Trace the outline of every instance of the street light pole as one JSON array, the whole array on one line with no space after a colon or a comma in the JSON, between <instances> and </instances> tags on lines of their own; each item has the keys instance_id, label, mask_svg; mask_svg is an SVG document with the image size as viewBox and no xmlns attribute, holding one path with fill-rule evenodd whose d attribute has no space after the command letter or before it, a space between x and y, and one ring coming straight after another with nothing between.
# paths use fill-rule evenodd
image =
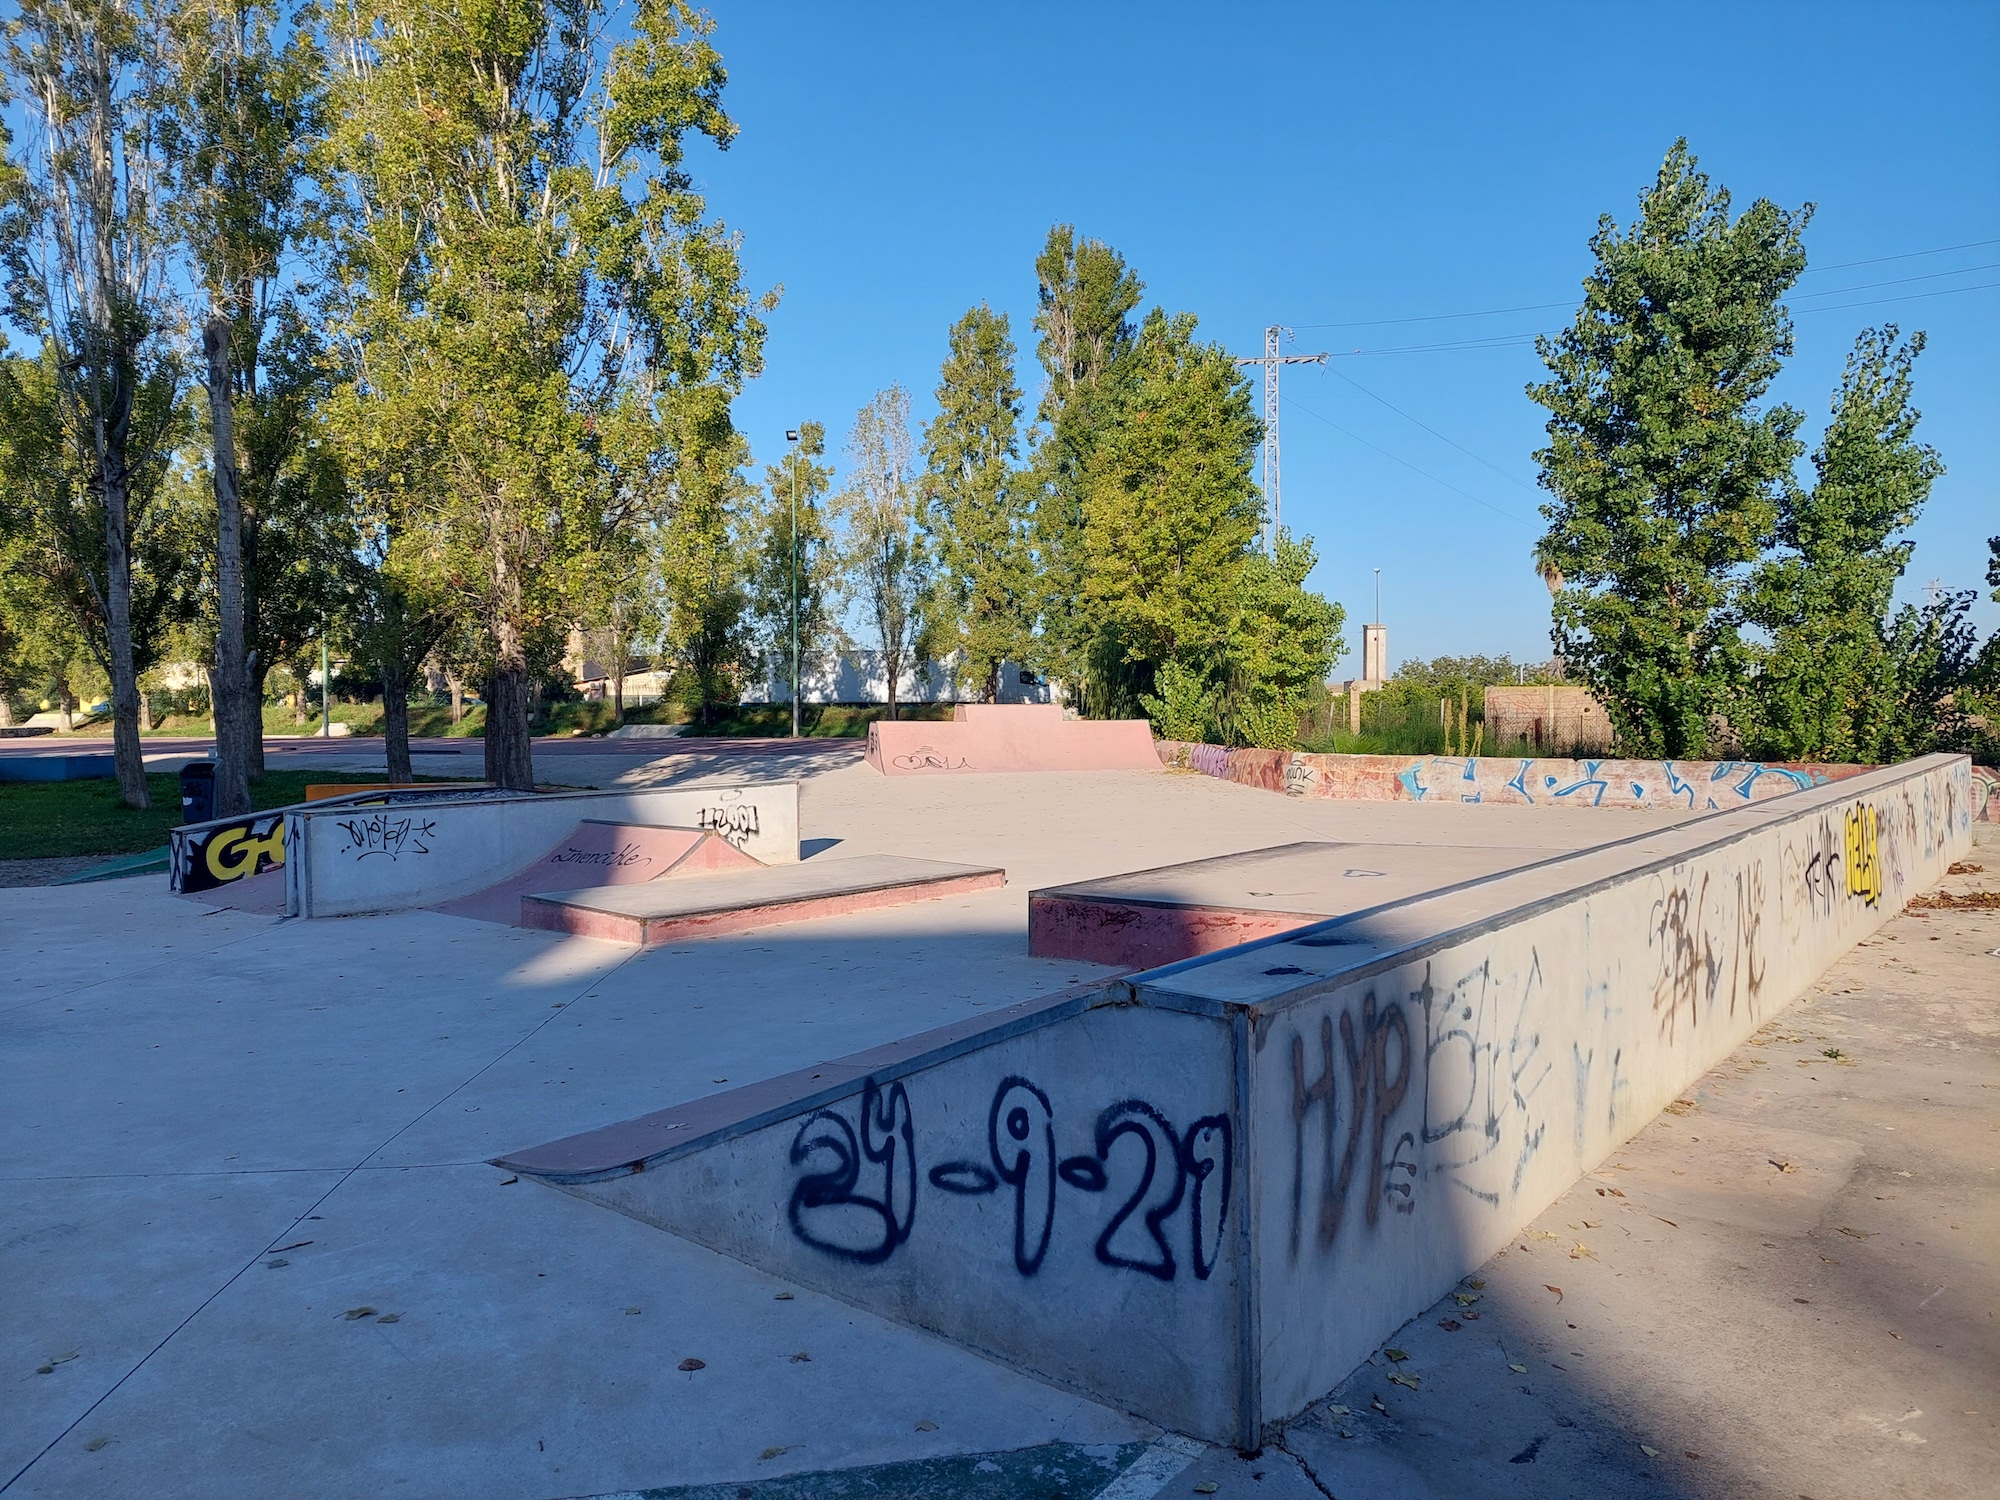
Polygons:
<instances>
[{"instance_id":1,"label":"street light pole","mask_svg":"<svg viewBox=\"0 0 2000 1500\"><path fill-rule=\"evenodd\" d=\"M320 733L322 737L330 737L330 667L325 622L323 617L321 658L322 678L322 727Z\"/></svg>"},{"instance_id":2,"label":"street light pole","mask_svg":"<svg viewBox=\"0 0 2000 1500\"><path fill-rule=\"evenodd\" d=\"M801 735L799 677L801 664L798 583L798 491L800 448L798 430L786 430L787 442L792 445L791 528L790 562L792 648L791 683L792 715L791 736L795 739Z\"/></svg>"}]
</instances>

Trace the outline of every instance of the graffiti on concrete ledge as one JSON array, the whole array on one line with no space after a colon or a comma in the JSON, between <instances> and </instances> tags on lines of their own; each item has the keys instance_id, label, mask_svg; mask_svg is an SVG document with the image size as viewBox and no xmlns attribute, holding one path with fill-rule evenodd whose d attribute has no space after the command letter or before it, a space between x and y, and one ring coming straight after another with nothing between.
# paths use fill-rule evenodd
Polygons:
<instances>
[{"instance_id":1,"label":"graffiti on concrete ledge","mask_svg":"<svg viewBox=\"0 0 2000 1500\"><path fill-rule=\"evenodd\" d=\"M1005 1194L1011 1205L1011 1257L1017 1274L1030 1278L1040 1271L1059 1227L1059 1185L1087 1197L1110 1194L1116 1203L1091 1245L1098 1263L1172 1282L1185 1263L1197 1280L1208 1279L1219 1259L1232 1185L1232 1131L1226 1116L1207 1114L1180 1131L1160 1109L1139 1098L1119 1100L1100 1111L1093 1122L1089 1151L1065 1157L1058 1152L1056 1111L1046 1092L1027 1077L1002 1077L989 1103L984 1159L951 1159L933 1165L920 1179L950 1197L977 1198ZM919 1188L915 1126L907 1093L900 1082L883 1089L872 1080L863 1087L859 1129L835 1109L818 1109L802 1123L789 1150L790 1165L807 1169L793 1184L788 1213L795 1238L817 1250L860 1264L884 1262L912 1236Z\"/></svg>"}]
</instances>

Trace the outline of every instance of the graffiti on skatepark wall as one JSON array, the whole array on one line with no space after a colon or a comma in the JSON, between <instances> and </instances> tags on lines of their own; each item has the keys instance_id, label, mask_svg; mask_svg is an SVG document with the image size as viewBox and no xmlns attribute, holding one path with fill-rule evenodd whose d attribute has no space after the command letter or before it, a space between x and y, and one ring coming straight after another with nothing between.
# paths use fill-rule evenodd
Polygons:
<instances>
[{"instance_id":1,"label":"graffiti on skatepark wall","mask_svg":"<svg viewBox=\"0 0 2000 1500\"><path fill-rule=\"evenodd\" d=\"M170 840L170 890L192 892L219 887L282 866L285 862L285 820L282 812L269 812L187 830L174 830Z\"/></svg>"},{"instance_id":2,"label":"graffiti on skatepark wall","mask_svg":"<svg viewBox=\"0 0 2000 1500\"><path fill-rule=\"evenodd\" d=\"M919 1176L914 1118L904 1084L865 1084L857 1129L838 1109L818 1109L802 1123L790 1147L789 1164L800 1171L792 1189L787 1215L795 1237L815 1249L858 1264L881 1264L911 1239L921 1181L950 1198L1005 1197L1011 1204L1011 1258L1018 1274L1031 1278L1041 1270L1062 1219L1060 1186L1085 1197L1117 1202L1091 1243L1097 1262L1172 1283L1185 1262L1197 1280L1208 1280L1219 1258L1233 1175L1231 1126L1223 1114L1202 1116L1182 1131L1149 1102L1131 1097L1108 1105L1094 1118L1087 1152L1060 1156L1056 1111L1046 1091L1022 1076L1001 1078L989 1103L984 1157L944 1160Z\"/></svg>"},{"instance_id":3,"label":"graffiti on skatepark wall","mask_svg":"<svg viewBox=\"0 0 2000 1500\"><path fill-rule=\"evenodd\" d=\"M1847 892L1872 907L1878 905L1883 891L1879 819L1875 808L1864 804L1850 809L1844 819L1844 845Z\"/></svg>"},{"instance_id":4,"label":"graffiti on skatepark wall","mask_svg":"<svg viewBox=\"0 0 2000 1500\"><path fill-rule=\"evenodd\" d=\"M697 817L697 827L715 833L726 842L740 850L761 830L757 804L736 800L737 794L725 793L717 806L701 808Z\"/></svg>"},{"instance_id":5,"label":"graffiti on skatepark wall","mask_svg":"<svg viewBox=\"0 0 2000 1500\"><path fill-rule=\"evenodd\" d=\"M430 841L436 833L435 820L379 812L368 816L340 819L335 822L347 840L335 853L351 854L359 861L377 855L385 855L394 863L405 854L420 855L430 853Z\"/></svg>"}]
</instances>

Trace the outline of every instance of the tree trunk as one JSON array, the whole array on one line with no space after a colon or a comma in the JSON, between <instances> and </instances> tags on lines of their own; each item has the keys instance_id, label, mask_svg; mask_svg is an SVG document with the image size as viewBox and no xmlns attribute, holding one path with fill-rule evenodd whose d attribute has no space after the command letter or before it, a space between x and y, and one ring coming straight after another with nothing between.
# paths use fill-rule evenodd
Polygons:
<instances>
[{"instance_id":1,"label":"tree trunk","mask_svg":"<svg viewBox=\"0 0 2000 1500\"><path fill-rule=\"evenodd\" d=\"M388 781L409 782L414 780L411 766L409 742L408 681L401 662L393 659L393 652L380 663L383 682L384 735Z\"/></svg>"},{"instance_id":2,"label":"tree trunk","mask_svg":"<svg viewBox=\"0 0 2000 1500\"><path fill-rule=\"evenodd\" d=\"M60 692L58 701L59 729L66 734L74 731L73 711L76 705L76 701L65 683Z\"/></svg>"},{"instance_id":3,"label":"tree trunk","mask_svg":"<svg viewBox=\"0 0 2000 1500\"><path fill-rule=\"evenodd\" d=\"M525 663L516 653L510 666L506 654L492 675L487 686L485 732L485 777L495 785L517 790L533 790L532 744L529 722L530 679ZM503 628L503 654L506 649L506 638L514 633Z\"/></svg>"},{"instance_id":4,"label":"tree trunk","mask_svg":"<svg viewBox=\"0 0 2000 1500\"><path fill-rule=\"evenodd\" d=\"M4 692L0 692L0 728L13 727L15 722L10 706L5 697Z\"/></svg>"},{"instance_id":5,"label":"tree trunk","mask_svg":"<svg viewBox=\"0 0 2000 1500\"><path fill-rule=\"evenodd\" d=\"M122 801L129 807L142 810L151 808L140 736L140 704L131 616L131 562L129 548L129 475L124 458L129 419L129 398L106 424L108 441L104 444L101 474L105 509L107 576L107 629L114 726L114 767Z\"/></svg>"},{"instance_id":6,"label":"tree trunk","mask_svg":"<svg viewBox=\"0 0 2000 1500\"><path fill-rule=\"evenodd\" d=\"M450 702L451 722L455 726L462 722L464 715L464 682L455 671L446 674L450 693Z\"/></svg>"},{"instance_id":7,"label":"tree trunk","mask_svg":"<svg viewBox=\"0 0 2000 1500\"><path fill-rule=\"evenodd\" d=\"M248 658L250 698L253 715L251 732L247 742L248 748L247 768L250 781L261 781L266 773L263 719L263 708L269 667L253 651Z\"/></svg>"},{"instance_id":8,"label":"tree trunk","mask_svg":"<svg viewBox=\"0 0 2000 1500\"><path fill-rule=\"evenodd\" d=\"M212 438L212 478L218 513L217 585L218 621L215 665L211 672L212 705L216 735L215 816L229 817L250 811L248 677L244 623L242 525L233 424L233 376L230 321L218 310L212 310L203 327L202 342L206 363Z\"/></svg>"}]
</instances>

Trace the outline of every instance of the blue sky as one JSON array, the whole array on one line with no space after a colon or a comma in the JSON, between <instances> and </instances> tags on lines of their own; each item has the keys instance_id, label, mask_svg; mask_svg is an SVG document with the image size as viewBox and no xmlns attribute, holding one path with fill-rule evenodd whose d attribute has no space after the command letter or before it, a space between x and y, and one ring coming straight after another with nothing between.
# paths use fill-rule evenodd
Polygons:
<instances>
[{"instance_id":1,"label":"blue sky","mask_svg":"<svg viewBox=\"0 0 2000 1500\"><path fill-rule=\"evenodd\" d=\"M2000 524L2000 7L1989 4L1361 5L714 4L739 142L694 161L713 209L743 234L747 272L758 289L783 282L763 374L737 408L761 465L800 419L823 419L837 440L871 392L900 381L927 417L950 322L982 300L1012 315L1024 386L1035 392L1033 259L1051 223L1067 221L1121 249L1159 303L1198 314L1205 337L1256 354L1265 324L1292 324L1298 352L1370 350L1491 339L1491 347L1350 356L1285 374L1284 520L1319 541L1318 587L1367 620L1378 566L1393 659L1472 651L1546 657L1548 599L1527 558L1541 527L1532 461L1542 416L1522 392L1541 370L1527 335L1567 321L1600 212L1627 221L1669 144L1682 133L1737 202L1817 203L1796 310L1797 350L1771 397L1800 407L1815 442L1845 354L1860 327L1886 320L1930 334L1917 374L1924 435L1949 465L1921 522L1904 598L1920 598L1928 580L1981 589L1980 631L2000 628L1982 582L1985 540ZM1436 321L1393 321L1554 303L1551 308Z\"/></svg>"}]
</instances>

